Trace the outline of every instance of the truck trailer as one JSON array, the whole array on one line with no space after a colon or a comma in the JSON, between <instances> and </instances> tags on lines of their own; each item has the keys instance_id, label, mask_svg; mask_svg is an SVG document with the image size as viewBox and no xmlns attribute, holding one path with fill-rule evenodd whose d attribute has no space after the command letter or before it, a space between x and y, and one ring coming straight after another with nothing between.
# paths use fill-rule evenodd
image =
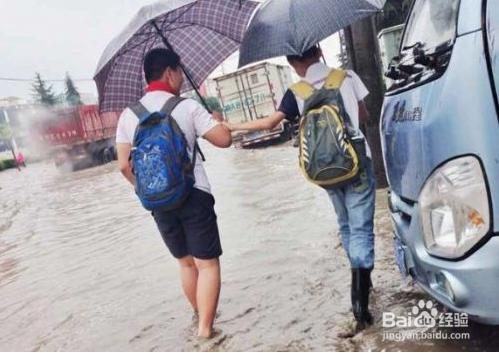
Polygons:
<instances>
[{"instance_id":1,"label":"truck trailer","mask_svg":"<svg viewBox=\"0 0 499 353\"><path fill-rule=\"evenodd\" d=\"M34 137L50 149L56 166L71 170L77 170L99 164L103 164L116 159L115 142L115 134L119 113L107 113L99 114L98 105L82 105L77 107L57 108L49 111L34 127Z\"/></svg>"}]
</instances>

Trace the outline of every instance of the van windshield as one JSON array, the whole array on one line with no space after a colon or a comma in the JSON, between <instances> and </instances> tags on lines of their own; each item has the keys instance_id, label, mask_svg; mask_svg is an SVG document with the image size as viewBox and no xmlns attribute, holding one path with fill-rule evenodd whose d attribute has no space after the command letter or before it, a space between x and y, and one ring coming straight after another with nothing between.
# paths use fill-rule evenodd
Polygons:
<instances>
[{"instance_id":1,"label":"van windshield","mask_svg":"<svg viewBox=\"0 0 499 353\"><path fill-rule=\"evenodd\" d=\"M419 45L425 50L430 50L435 48L442 44L454 39L456 35L458 9L460 0L416 0L408 22L404 38L402 44L402 50L410 48Z\"/></svg>"}]
</instances>

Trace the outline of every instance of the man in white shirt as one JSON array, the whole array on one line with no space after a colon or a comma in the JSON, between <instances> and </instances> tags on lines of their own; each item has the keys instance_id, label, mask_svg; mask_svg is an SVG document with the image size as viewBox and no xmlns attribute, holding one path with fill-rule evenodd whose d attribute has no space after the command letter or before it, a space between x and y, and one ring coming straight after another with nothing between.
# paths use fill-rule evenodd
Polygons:
<instances>
[{"instance_id":1,"label":"man in white shirt","mask_svg":"<svg viewBox=\"0 0 499 353\"><path fill-rule=\"evenodd\" d=\"M372 317L368 309L369 292L371 284L370 273L374 266L374 240L373 225L375 198L375 182L373 173L370 149L366 141L366 155L363 159L362 172L358 180L345 186L327 190L336 212L342 244L350 261L352 270L352 285L351 289L352 307L359 331L372 323ZM369 92L358 76L353 71L347 70L347 76L340 88L340 92L346 112L350 118L351 124L356 136L364 136L359 128L359 121L366 121L369 117L364 101ZM268 117L244 123L235 124L225 123L233 131L271 130L285 119L295 123L303 114L304 102L294 95L292 90L288 89L282 100L278 111ZM320 62L321 54L319 46L314 46L300 56L287 56L288 61L302 79L317 89L322 87L332 69Z\"/></svg>"},{"instance_id":2,"label":"man in white shirt","mask_svg":"<svg viewBox=\"0 0 499 353\"><path fill-rule=\"evenodd\" d=\"M152 213L165 244L179 263L183 290L194 311L199 314L198 336L210 337L218 303L221 283L219 257L222 253L214 206L215 200L211 194L209 182L201 158L195 158L194 174L195 180L194 188L180 207L167 211L153 211ZM146 93L139 101L150 113L159 112L169 99L179 95L183 80L183 75L180 65L180 57L175 53L166 49L158 48L150 51L146 56L144 62L144 71L147 84ZM195 147L197 138L202 137L217 147L225 148L230 146L232 142L230 131L220 123L224 118L218 113L209 114L196 100L185 99L176 106L171 114L184 134L190 155L198 152ZM135 180L129 160L135 132L138 125L138 117L128 108L123 111L118 122L116 138L119 168L126 179L135 186Z\"/></svg>"}]
</instances>

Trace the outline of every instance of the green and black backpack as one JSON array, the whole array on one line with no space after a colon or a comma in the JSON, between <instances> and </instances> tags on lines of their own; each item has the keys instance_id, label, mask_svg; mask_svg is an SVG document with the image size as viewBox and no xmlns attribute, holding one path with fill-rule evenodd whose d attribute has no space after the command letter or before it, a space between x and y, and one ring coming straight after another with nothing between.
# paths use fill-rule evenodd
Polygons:
<instances>
[{"instance_id":1,"label":"green and black backpack","mask_svg":"<svg viewBox=\"0 0 499 353\"><path fill-rule=\"evenodd\" d=\"M340 88L347 74L344 70L332 70L328 76L322 88L316 89L309 83L301 81L293 85L291 89L296 96L304 101L304 106L299 128L299 159L300 167L305 177L311 182L326 189L331 189L343 186L353 182L358 178L361 168L361 158L359 149L364 147L364 141L353 140L353 127L344 106L343 100L340 93Z\"/></svg>"}]
</instances>

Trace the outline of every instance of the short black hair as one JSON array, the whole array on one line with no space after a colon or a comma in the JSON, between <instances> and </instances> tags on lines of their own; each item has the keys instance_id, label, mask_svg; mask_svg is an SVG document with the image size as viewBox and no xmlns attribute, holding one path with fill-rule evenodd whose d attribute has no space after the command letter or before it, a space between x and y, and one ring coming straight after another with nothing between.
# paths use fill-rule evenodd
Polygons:
<instances>
[{"instance_id":1,"label":"short black hair","mask_svg":"<svg viewBox=\"0 0 499 353\"><path fill-rule=\"evenodd\" d=\"M320 49L318 45L315 45L310 48L300 55L289 55L286 57L289 63L290 62L296 61L300 62L307 61L307 60L317 58L320 52Z\"/></svg>"},{"instance_id":2,"label":"short black hair","mask_svg":"<svg viewBox=\"0 0 499 353\"><path fill-rule=\"evenodd\" d=\"M146 82L149 83L152 81L159 80L162 76L167 68L176 69L180 66L180 59L179 55L172 51L168 49L164 48L156 48L149 51L146 55L144 61L144 71Z\"/></svg>"}]
</instances>

